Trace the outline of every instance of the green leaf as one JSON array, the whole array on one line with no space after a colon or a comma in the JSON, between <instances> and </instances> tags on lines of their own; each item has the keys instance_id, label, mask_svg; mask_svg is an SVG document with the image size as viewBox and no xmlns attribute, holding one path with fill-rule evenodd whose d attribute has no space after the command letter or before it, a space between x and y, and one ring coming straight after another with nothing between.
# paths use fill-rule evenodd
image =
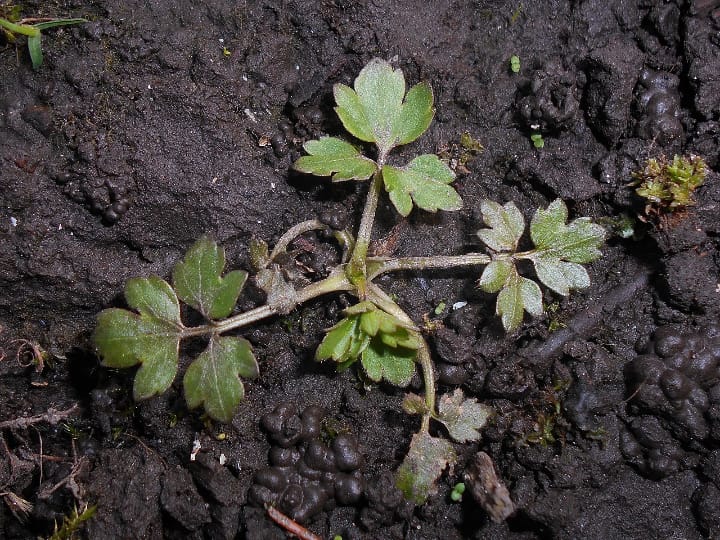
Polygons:
<instances>
[{"instance_id":1,"label":"green leaf","mask_svg":"<svg viewBox=\"0 0 720 540\"><path fill-rule=\"evenodd\" d=\"M501 317L502 323L506 331L512 331L519 327L522 322L524 310L537 317L543 313L542 300L542 294L538 285L533 281L515 274L508 281L506 285L500 292L497 298L496 309L497 314Z\"/></svg>"},{"instance_id":2,"label":"green leaf","mask_svg":"<svg viewBox=\"0 0 720 540\"><path fill-rule=\"evenodd\" d=\"M437 492L436 482L446 467L453 466L456 460L456 454L450 442L444 439L433 437L423 431L413 436L408 453L397 472L396 485L403 493L406 499L418 505L423 504L429 496Z\"/></svg>"},{"instance_id":3,"label":"green leaf","mask_svg":"<svg viewBox=\"0 0 720 540\"><path fill-rule=\"evenodd\" d=\"M305 142L304 147L309 155L300 157L293 166L298 171L319 176L332 176L332 181L359 180L364 180L370 177L375 172L377 167L374 161L365 157L350 143L334 137L323 137L322 139Z\"/></svg>"},{"instance_id":4,"label":"green leaf","mask_svg":"<svg viewBox=\"0 0 720 540\"><path fill-rule=\"evenodd\" d=\"M197 310L209 319L219 319L227 317L231 313L247 277L247 273L239 270L228 273L224 278L220 277L225 265L224 250L213 241L206 237L202 237L188 250L183 261L177 264L173 271L173 281L178 295L181 300Z\"/></svg>"},{"instance_id":5,"label":"green leaf","mask_svg":"<svg viewBox=\"0 0 720 540\"><path fill-rule=\"evenodd\" d=\"M178 299L169 284L157 276L146 278L136 278L129 280L126 286L125 294L128 305L140 313L115 308L104 310L99 314L94 337L94 341L104 366L116 368L125 368L138 364L142 364L136 375L134 386L134 396L137 401L164 392L170 386L177 372L178 349L182 328Z\"/></svg>"},{"instance_id":6,"label":"green leaf","mask_svg":"<svg viewBox=\"0 0 720 540\"><path fill-rule=\"evenodd\" d=\"M459 210L462 206L462 200L455 190L448 185L454 181L455 176L451 169L434 154L418 156L402 169L385 165L382 170L385 188L388 193L393 204L401 215L406 216L411 212L414 200L415 205L422 209L433 212L439 210Z\"/></svg>"},{"instance_id":7,"label":"green leaf","mask_svg":"<svg viewBox=\"0 0 720 540\"><path fill-rule=\"evenodd\" d=\"M223 422L230 422L244 396L244 387L240 377L253 378L258 376L259 370L249 342L245 339L233 337L220 337L214 334L206 349L188 368L184 377L184 387L185 397L189 408L196 408L203 405L207 414L214 419Z\"/></svg>"},{"instance_id":8,"label":"green leaf","mask_svg":"<svg viewBox=\"0 0 720 540\"><path fill-rule=\"evenodd\" d=\"M42 46L42 34L38 34L34 36L28 36L27 41L28 50L30 55L33 69L37 69L42 66L43 61Z\"/></svg>"},{"instance_id":9,"label":"green leaf","mask_svg":"<svg viewBox=\"0 0 720 540\"><path fill-rule=\"evenodd\" d=\"M550 204L546 210L538 209L533 217L530 227L531 238L542 257L559 259L580 264L587 263L595 260L601 256L600 247L603 243L605 238L605 228L591 222L589 218L579 218L566 225L568 210L563 200L557 199Z\"/></svg>"},{"instance_id":10,"label":"green leaf","mask_svg":"<svg viewBox=\"0 0 720 540\"><path fill-rule=\"evenodd\" d=\"M479 287L486 292L491 293L496 293L504 287L511 275L515 274L516 270L513 262L506 260L495 260L486 266L478 283Z\"/></svg>"},{"instance_id":11,"label":"green leaf","mask_svg":"<svg viewBox=\"0 0 720 540\"><path fill-rule=\"evenodd\" d=\"M82 18L68 18L64 19L54 19L49 21L45 21L33 24L34 27L41 31L47 29L62 26L81 24L88 22L90 22L86 19Z\"/></svg>"},{"instance_id":12,"label":"green leaf","mask_svg":"<svg viewBox=\"0 0 720 540\"><path fill-rule=\"evenodd\" d=\"M415 371L415 358L418 350L399 346L395 347L387 345L382 339L374 338L367 347L363 350L361 363L371 381L378 382L383 379L394 385L403 387L408 385Z\"/></svg>"},{"instance_id":13,"label":"green leaf","mask_svg":"<svg viewBox=\"0 0 720 540\"><path fill-rule=\"evenodd\" d=\"M360 318L356 316L352 316L342 320L328 331L317 350L315 357L317 361L321 361L331 359L337 362L345 362L349 360L355 360L369 344L370 340L369 336L360 331Z\"/></svg>"},{"instance_id":14,"label":"green leaf","mask_svg":"<svg viewBox=\"0 0 720 540\"><path fill-rule=\"evenodd\" d=\"M405 395L402 404L403 409L407 414L416 415L424 415L430 411L424 398L414 393L409 393Z\"/></svg>"},{"instance_id":15,"label":"green leaf","mask_svg":"<svg viewBox=\"0 0 720 540\"><path fill-rule=\"evenodd\" d=\"M586 269L579 264L571 262L565 262L555 258L541 257L533 259L534 267L538 277L543 284L554 291L564 296L568 295L571 289L578 289L590 286L590 279Z\"/></svg>"},{"instance_id":16,"label":"green leaf","mask_svg":"<svg viewBox=\"0 0 720 540\"><path fill-rule=\"evenodd\" d=\"M508 202L503 206L496 202L489 200L483 200L481 203L481 211L484 222L491 228L487 229L482 229L477 233L480 239L489 247L493 250L498 252L507 251L514 251L525 229L525 222L522 214L518 209L513 202Z\"/></svg>"},{"instance_id":17,"label":"green leaf","mask_svg":"<svg viewBox=\"0 0 720 540\"><path fill-rule=\"evenodd\" d=\"M473 398L465 399L462 390L457 389L451 394L442 395L438 404L438 415L436 419L445 425L452 439L458 442L476 441L480 439L479 430L484 427L494 412L492 408L479 402Z\"/></svg>"},{"instance_id":18,"label":"green leaf","mask_svg":"<svg viewBox=\"0 0 720 540\"><path fill-rule=\"evenodd\" d=\"M401 70L394 70L390 64L381 59L372 59L361 71L354 83L354 90L342 84L335 85L334 94L337 105L335 109L343 124L348 131L360 140L377 143L380 155L384 155L396 145L409 143L424 133L432 120L433 112L432 106L433 100L432 90L427 84L421 83L412 88L405 97L405 81Z\"/></svg>"}]
</instances>

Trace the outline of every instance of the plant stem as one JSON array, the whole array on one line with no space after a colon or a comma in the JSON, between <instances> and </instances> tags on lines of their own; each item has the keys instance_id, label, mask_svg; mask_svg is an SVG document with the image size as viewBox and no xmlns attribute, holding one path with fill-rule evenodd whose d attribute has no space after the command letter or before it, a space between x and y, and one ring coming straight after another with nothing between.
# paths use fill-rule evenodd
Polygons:
<instances>
[{"instance_id":1,"label":"plant stem","mask_svg":"<svg viewBox=\"0 0 720 540\"><path fill-rule=\"evenodd\" d=\"M409 270L417 270L439 268L450 268L464 266L485 265L489 264L492 260L490 256L483 254L473 253L463 255L451 256L407 257L394 259L375 257L368 258L367 262L371 264L372 268L368 275L368 281L384 273L396 271Z\"/></svg>"},{"instance_id":2,"label":"plant stem","mask_svg":"<svg viewBox=\"0 0 720 540\"><path fill-rule=\"evenodd\" d=\"M216 323L208 324L184 329L180 335L184 338L214 333L220 334L230 330L242 327L275 315L276 311L270 305L263 305ZM334 292L352 290L353 286L348 280L342 269L338 269L328 277L320 281L313 283L298 291L296 299L298 305L322 295Z\"/></svg>"},{"instance_id":3,"label":"plant stem","mask_svg":"<svg viewBox=\"0 0 720 540\"><path fill-rule=\"evenodd\" d=\"M273 260L282 253L285 252L288 246L294 239L303 234L315 230L320 230L328 228L323 223L316 219L314 220L308 220L297 224L283 234L276 244L270 255L270 260Z\"/></svg>"}]
</instances>

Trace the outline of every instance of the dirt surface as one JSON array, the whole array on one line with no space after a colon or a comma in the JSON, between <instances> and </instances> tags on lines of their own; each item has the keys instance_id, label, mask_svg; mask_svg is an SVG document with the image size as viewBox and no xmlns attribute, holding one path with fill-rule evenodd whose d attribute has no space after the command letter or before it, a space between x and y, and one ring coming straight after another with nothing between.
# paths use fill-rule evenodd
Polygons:
<instances>
[{"instance_id":1,"label":"dirt surface","mask_svg":"<svg viewBox=\"0 0 720 540\"><path fill-rule=\"evenodd\" d=\"M272 440L260 419L284 403L299 413L311 405L360 441L359 498L325 502L304 521L320 537L365 538L699 538L720 536L720 400L719 275L720 1L710 0L357 1L82 1L23 2L24 16L86 16L88 24L45 32L45 66L33 72L25 48L8 45L0 55L0 348L0 538L23 539L51 535L54 522L86 502L98 508L80 534L92 538L285 538L250 495L254 476L267 467ZM399 408L404 392L387 386L364 386L352 370L339 374L312 361L315 346L349 299L339 296L324 298L239 333L252 341L262 369L231 425L212 425L185 408L179 380L166 395L134 405L131 372L102 369L90 343L96 313L109 306L122 306L123 283L133 275L166 275L196 237L208 232L226 248L230 267L249 269L247 246L252 235L272 243L290 226L315 216L341 227L357 224L366 185L334 185L289 171L302 139L341 132L332 109L332 84L349 83L373 56L394 61L411 84L427 79L436 93L436 120L427 134L400 153L441 152L457 156L460 135L467 131L485 147L460 173L455 185L464 201L463 211L433 215L417 211L402 223L385 198L381 204L375 238L398 232L395 255L454 254L479 249L480 200L515 201L529 220L535 208L561 196L574 216L635 218L644 207L626 184L649 156L697 153L712 168L693 209L660 225L636 223L635 238L610 237L602 258L590 266L593 286L566 299L549 294L552 312L506 337L494 313L494 300L473 287L478 276L465 271L384 277L380 282L418 322L441 302L469 304L434 317L445 327L428 337L436 352L442 392L457 387L495 408L497 416L480 443L456 446L460 460L425 506L414 509L401 501L388 475L397 468L418 425ZM493 523L469 496L455 504L448 495L478 449L489 453L518 510L505 523ZM331 242L309 235L303 262L320 273L340 256ZM249 289L238 304L242 310L262 302L262 293ZM40 346L48 355L40 366L19 339ZM529 137L536 128L543 132L545 148L535 149ZM522 60L519 74L508 68L512 54ZM24 516L15 495L34 505ZM44 415L31 425L9 421Z\"/></svg>"}]
</instances>

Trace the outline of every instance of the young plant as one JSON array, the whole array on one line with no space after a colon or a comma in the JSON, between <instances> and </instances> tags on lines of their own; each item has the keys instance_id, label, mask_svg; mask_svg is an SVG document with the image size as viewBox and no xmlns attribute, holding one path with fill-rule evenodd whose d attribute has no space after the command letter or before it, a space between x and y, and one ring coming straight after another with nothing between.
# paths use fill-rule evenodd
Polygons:
<instances>
[{"instance_id":1,"label":"young plant","mask_svg":"<svg viewBox=\"0 0 720 540\"><path fill-rule=\"evenodd\" d=\"M518 261L530 260L541 283L561 295L589 285L589 277L582 265L599 257L605 231L584 217L567 223L567 208L560 199L537 211L529 227L533 250L517 251L526 226L522 215L513 203L482 202L481 209L486 226L478 234L491 252L449 256L381 257L367 255L379 199L384 190L400 215L408 216L415 207L429 212L460 210L463 201L453 187L454 172L435 154L422 154L401 165L389 162L393 148L413 142L427 130L434 114L432 89L423 82L406 91L403 73L378 58L362 69L352 88L338 83L334 89L338 117L353 138L326 137L305 143L306 154L293 165L300 172L331 177L333 181L369 181L368 194L356 236L337 231L336 236L350 253L327 277L297 290L275 262L297 236L327 227L314 219L294 226L281 237L271 253L264 241L251 241L250 252L256 284L266 292L266 304L230 317L247 275L239 270L222 275L225 263L223 250L206 237L199 240L172 272L173 286L156 276L129 280L125 296L132 311L114 308L100 313L94 341L106 367L141 366L136 375L134 393L138 400L164 392L174 380L178 367L178 349L181 339L205 336L208 348L188 367L184 379L186 401L191 408L203 405L210 418L229 422L244 394L240 377L252 378L259 370L248 341L238 337L226 337L222 334L275 315L285 315L304 302L322 295L346 290L359 301L345 310L345 317L327 331L315 354L317 361L335 361L341 370L357 363L370 380L405 387L420 364L426 395L409 394L402 405L407 412L421 416L420 431L413 436L407 456L398 471L397 484L408 499L421 505L434 490L437 478L457 457L449 439L430 434L430 421L439 423L452 441L476 441L493 410L457 390L436 400L432 355L419 327L399 305L374 282L377 277L388 272L486 266L478 285L486 291L499 293L496 310L508 332L519 328L525 310L534 315L542 314L542 294L539 284L519 274ZM180 301L202 314L207 324L185 327L181 317ZM374 145L373 158L363 153L358 141Z\"/></svg>"},{"instance_id":2,"label":"young plant","mask_svg":"<svg viewBox=\"0 0 720 540\"><path fill-rule=\"evenodd\" d=\"M676 211L695 204L694 191L703 184L707 173L707 166L703 159L693 154L687 157L675 155L672 161L668 161L664 156L657 158L648 159L643 169L632 174L635 180L631 185L638 185L635 192L647 201L645 211L646 215L659 214Z\"/></svg>"},{"instance_id":3,"label":"young plant","mask_svg":"<svg viewBox=\"0 0 720 540\"><path fill-rule=\"evenodd\" d=\"M85 19L81 18L52 19L54 18L29 18L12 21L7 18L0 17L0 27L10 43L15 43L16 39L18 35L26 36L28 50L31 58L33 69L37 69L43 64L42 43L42 31L48 29L60 26L74 25L89 22Z\"/></svg>"}]
</instances>

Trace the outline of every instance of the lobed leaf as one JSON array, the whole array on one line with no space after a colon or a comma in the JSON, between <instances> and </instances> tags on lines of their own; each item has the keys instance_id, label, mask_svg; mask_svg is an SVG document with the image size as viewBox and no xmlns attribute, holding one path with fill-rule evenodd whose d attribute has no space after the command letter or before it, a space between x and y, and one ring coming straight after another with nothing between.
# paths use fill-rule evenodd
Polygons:
<instances>
[{"instance_id":1,"label":"lobed leaf","mask_svg":"<svg viewBox=\"0 0 720 540\"><path fill-rule=\"evenodd\" d=\"M362 70L354 82L354 90L345 85L337 84L334 88L334 94L337 105L335 109L345 128L358 139L376 144L381 155L385 155L390 149L399 144L406 144L416 139L427 130L433 116L433 95L430 86L425 83L421 83L415 86L405 96L405 81L401 69L394 70L389 63L381 59L372 59Z\"/></svg>"},{"instance_id":2,"label":"lobed leaf","mask_svg":"<svg viewBox=\"0 0 720 540\"><path fill-rule=\"evenodd\" d=\"M538 251L543 252L542 257L558 259L581 264L593 261L601 256L600 247L603 243L605 238L605 229L599 225L592 223L589 218L579 218L566 225L568 214L567 206L562 200L558 199L550 204L547 209L537 209L530 226L531 237Z\"/></svg>"},{"instance_id":3,"label":"lobed leaf","mask_svg":"<svg viewBox=\"0 0 720 540\"><path fill-rule=\"evenodd\" d=\"M409 393L405 395L402 404L403 410L408 414L423 415L429 412L428 406L424 397L418 395L413 393Z\"/></svg>"},{"instance_id":4,"label":"lobed leaf","mask_svg":"<svg viewBox=\"0 0 720 540\"><path fill-rule=\"evenodd\" d=\"M481 211L484 222L491 228L487 229L482 229L477 233L480 239L489 247L496 252L513 251L517 248L518 243L525 229L525 222L522 214L513 202L508 202L503 206L496 202L489 200L483 200L481 203Z\"/></svg>"},{"instance_id":5,"label":"lobed leaf","mask_svg":"<svg viewBox=\"0 0 720 540\"><path fill-rule=\"evenodd\" d=\"M513 262L509 260L494 260L487 265L484 270L478 283L479 287L486 292L491 293L496 293L503 288L511 276L517 273Z\"/></svg>"},{"instance_id":6,"label":"lobed leaf","mask_svg":"<svg viewBox=\"0 0 720 540\"><path fill-rule=\"evenodd\" d=\"M462 390L457 389L451 394L447 394L441 397L438 404L438 415L436 419L445 425L452 439L458 442L476 441L480 439L479 430L486 425L493 412L492 408L479 402L474 398L465 399Z\"/></svg>"},{"instance_id":7,"label":"lobed leaf","mask_svg":"<svg viewBox=\"0 0 720 540\"><path fill-rule=\"evenodd\" d=\"M542 294L538 285L533 281L526 278L522 277L515 273L508 281L505 286L498 295L496 305L496 312L501 318L503 326L507 332L514 330L519 327L522 322L524 311L526 311L532 315L537 316L543 314L542 299Z\"/></svg>"},{"instance_id":8,"label":"lobed leaf","mask_svg":"<svg viewBox=\"0 0 720 540\"><path fill-rule=\"evenodd\" d=\"M416 349L408 348L401 346L394 347L389 345L379 338L373 338L363 352L361 363L367 375L372 381L377 382L383 379L394 385L401 387L407 386L415 372L415 358L417 353Z\"/></svg>"},{"instance_id":9,"label":"lobed leaf","mask_svg":"<svg viewBox=\"0 0 720 540\"><path fill-rule=\"evenodd\" d=\"M332 181L359 180L364 180L373 175L377 167L374 161L364 156L350 143L334 137L323 137L323 138L306 142L303 147L309 154L298 159L293 166L297 170L301 172L321 176L332 176Z\"/></svg>"},{"instance_id":10,"label":"lobed leaf","mask_svg":"<svg viewBox=\"0 0 720 540\"><path fill-rule=\"evenodd\" d=\"M173 280L178 297L184 302L197 310L209 319L219 319L227 317L231 312L244 285L247 278L247 272L238 270L228 273L224 278L220 276L225 266L225 256L223 248L207 237L202 237L189 249L183 260L176 265L173 271Z\"/></svg>"},{"instance_id":11,"label":"lobed leaf","mask_svg":"<svg viewBox=\"0 0 720 540\"><path fill-rule=\"evenodd\" d=\"M406 499L419 505L423 504L429 496L437 491L436 483L443 471L448 465L453 466L456 460L456 454L450 442L444 439L433 437L424 431L413 436L408 453L397 472L396 485L403 493Z\"/></svg>"},{"instance_id":12,"label":"lobed leaf","mask_svg":"<svg viewBox=\"0 0 720 540\"><path fill-rule=\"evenodd\" d=\"M590 278L586 269L579 264L571 262L567 262L554 258L544 257L533 258L536 273L541 282L546 286L559 294L565 296L569 295L570 290L584 288L590 286Z\"/></svg>"},{"instance_id":13,"label":"lobed leaf","mask_svg":"<svg viewBox=\"0 0 720 540\"><path fill-rule=\"evenodd\" d=\"M126 368L140 363L142 367L138 370L134 383L134 399L141 400L166 391L173 381L177 371L179 343L183 326L180 317L180 310L177 296L168 283L155 275L148 278L136 278L129 280L126 285L125 294L128 305L139 313L113 308L102 311L98 316L97 326L93 338L103 365L116 368Z\"/></svg>"},{"instance_id":14,"label":"lobed leaf","mask_svg":"<svg viewBox=\"0 0 720 540\"><path fill-rule=\"evenodd\" d=\"M455 176L451 169L434 154L425 154L417 157L406 166L401 168L385 165L382 170L384 184L392 202L401 215L406 216L410 214L414 202L416 206L424 210L434 212L438 210L459 210L462 206L462 200L455 190L449 185L454 181Z\"/></svg>"},{"instance_id":15,"label":"lobed leaf","mask_svg":"<svg viewBox=\"0 0 720 540\"><path fill-rule=\"evenodd\" d=\"M315 359L319 361L331 359L337 362L345 362L349 360L355 360L369 344L370 340L369 336L360 331L360 322L359 317L349 317L342 320L327 332L316 352Z\"/></svg>"},{"instance_id":16,"label":"lobed leaf","mask_svg":"<svg viewBox=\"0 0 720 540\"><path fill-rule=\"evenodd\" d=\"M189 408L196 408L203 405L207 414L214 419L226 423L230 422L239 404L244 397L244 387L240 377L253 378L258 377L259 369L250 344L247 340L235 337L220 337L214 334L206 349L188 368L184 377L184 387L185 397Z\"/></svg>"}]
</instances>

